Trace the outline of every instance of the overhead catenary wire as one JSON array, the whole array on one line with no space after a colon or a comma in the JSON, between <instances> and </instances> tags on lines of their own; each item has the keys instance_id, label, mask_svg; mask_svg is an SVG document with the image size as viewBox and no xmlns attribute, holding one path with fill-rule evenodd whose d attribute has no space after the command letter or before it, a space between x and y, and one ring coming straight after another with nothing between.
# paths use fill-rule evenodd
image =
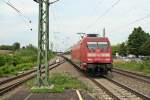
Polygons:
<instances>
[{"instance_id":1,"label":"overhead catenary wire","mask_svg":"<svg viewBox=\"0 0 150 100\"><path fill-rule=\"evenodd\" d=\"M150 13L149 15L147 15L143 17L139 18L135 20L128 24L133 24L146 19L150 17Z\"/></svg>"},{"instance_id":2,"label":"overhead catenary wire","mask_svg":"<svg viewBox=\"0 0 150 100\"><path fill-rule=\"evenodd\" d=\"M145 16L144 16L140 18L136 19L135 20L130 22L131 23L125 24L117 28L116 29L116 30L111 31L114 32L122 27L127 27L136 23L144 20L148 18L150 18L150 14Z\"/></svg>"},{"instance_id":3,"label":"overhead catenary wire","mask_svg":"<svg viewBox=\"0 0 150 100\"><path fill-rule=\"evenodd\" d=\"M94 15L98 8L104 1L105 0L98 0L98 1L93 9L90 10L92 11L88 14L91 16ZM80 25L80 30L84 30L85 26L84 28L82 22ZM90 1L91 1L92 0L90 0Z\"/></svg>"},{"instance_id":4,"label":"overhead catenary wire","mask_svg":"<svg viewBox=\"0 0 150 100\"><path fill-rule=\"evenodd\" d=\"M103 2L105 0L101 0L97 2L97 6L94 7L90 15L93 15L93 12L94 14L97 9L99 5L100 6Z\"/></svg>"},{"instance_id":5,"label":"overhead catenary wire","mask_svg":"<svg viewBox=\"0 0 150 100\"><path fill-rule=\"evenodd\" d=\"M20 10L16 8L13 4L8 1L2 0L2 1L10 7L17 13L18 13L18 14L22 19L24 22L24 23L28 24L27 25L30 29L32 32L32 24L31 26L32 21L28 18L25 16L24 15Z\"/></svg>"},{"instance_id":6,"label":"overhead catenary wire","mask_svg":"<svg viewBox=\"0 0 150 100\"><path fill-rule=\"evenodd\" d=\"M52 39L51 39L51 43L56 44L52 47L55 49L61 49L57 47L60 47L57 45L61 45L57 42L59 41L55 41L58 39L57 35L59 32L59 22L58 24L56 16L52 9L50 9L51 17L54 21L53 20L53 24L51 21L51 25L54 24L53 26L56 27L52 29L51 27L51 34L52 32L51 38L54 38ZM57 33L57 31L58 31L58 32ZM55 46L56 46L56 47L55 48Z\"/></svg>"},{"instance_id":7,"label":"overhead catenary wire","mask_svg":"<svg viewBox=\"0 0 150 100\"><path fill-rule=\"evenodd\" d=\"M102 15L98 16L96 20L88 25L86 28L86 30L90 29L91 28L97 23L99 22L101 18L102 18L108 13L113 9L111 8L113 8L118 4L120 4L118 3L122 0L118 0L116 1L107 9L105 11Z\"/></svg>"},{"instance_id":8,"label":"overhead catenary wire","mask_svg":"<svg viewBox=\"0 0 150 100\"><path fill-rule=\"evenodd\" d=\"M53 18L55 23L54 23L57 30L58 31L54 31L58 33L60 32L60 22L56 19L58 19L56 16L56 15L52 9L49 10L51 10L52 18Z\"/></svg>"}]
</instances>

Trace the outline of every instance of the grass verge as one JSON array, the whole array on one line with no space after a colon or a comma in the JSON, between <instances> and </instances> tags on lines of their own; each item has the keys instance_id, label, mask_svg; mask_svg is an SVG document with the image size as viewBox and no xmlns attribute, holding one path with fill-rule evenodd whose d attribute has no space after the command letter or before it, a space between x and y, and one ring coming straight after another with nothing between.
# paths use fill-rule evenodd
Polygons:
<instances>
[{"instance_id":1,"label":"grass verge","mask_svg":"<svg viewBox=\"0 0 150 100\"><path fill-rule=\"evenodd\" d=\"M61 93L65 91L67 89L73 89L86 90L88 89L85 84L80 81L77 79L68 74L64 74L66 73L62 74L56 73L57 74L52 74L50 78L49 79L49 83L53 84L55 86L51 89L49 89L44 87L41 89L36 88L38 89L31 89L32 92L37 93ZM28 83L27 81L27 86L31 88L32 87L36 84L34 84L35 79L32 80L31 79Z\"/></svg>"},{"instance_id":2,"label":"grass verge","mask_svg":"<svg viewBox=\"0 0 150 100\"><path fill-rule=\"evenodd\" d=\"M21 64L15 65L17 66L7 64L1 67L0 68L0 77L6 76L17 75L20 73L18 72L22 72L33 68L34 65L35 67L35 63L23 63L25 64Z\"/></svg>"},{"instance_id":3,"label":"grass verge","mask_svg":"<svg viewBox=\"0 0 150 100\"><path fill-rule=\"evenodd\" d=\"M114 67L115 67L126 70L130 71L134 71L142 74L150 76L150 61L137 62L131 61L132 62L118 61L114 61Z\"/></svg>"}]
</instances>

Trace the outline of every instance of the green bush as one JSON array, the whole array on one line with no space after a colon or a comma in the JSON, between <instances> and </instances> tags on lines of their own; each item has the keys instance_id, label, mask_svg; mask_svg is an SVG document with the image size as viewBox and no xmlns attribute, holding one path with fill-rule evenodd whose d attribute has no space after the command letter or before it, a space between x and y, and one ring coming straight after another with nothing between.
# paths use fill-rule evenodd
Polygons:
<instances>
[{"instance_id":1,"label":"green bush","mask_svg":"<svg viewBox=\"0 0 150 100\"><path fill-rule=\"evenodd\" d=\"M0 66L3 66L5 63L6 62L4 56L1 56L0 54Z\"/></svg>"},{"instance_id":2,"label":"green bush","mask_svg":"<svg viewBox=\"0 0 150 100\"><path fill-rule=\"evenodd\" d=\"M10 55L0 55L0 66L4 66L6 64L11 64L9 65L14 64L16 63L17 65L17 60L14 56Z\"/></svg>"},{"instance_id":3,"label":"green bush","mask_svg":"<svg viewBox=\"0 0 150 100\"><path fill-rule=\"evenodd\" d=\"M35 62L37 61L37 49L33 47L29 47L31 48L26 48L18 51L16 52L15 53L15 57L18 58L19 58L19 62L22 63Z\"/></svg>"},{"instance_id":4,"label":"green bush","mask_svg":"<svg viewBox=\"0 0 150 100\"><path fill-rule=\"evenodd\" d=\"M1 67L0 68L0 76L5 76L6 75L7 76L9 74L13 74L15 71L15 66L11 65L6 65L8 64L5 65Z\"/></svg>"},{"instance_id":5,"label":"green bush","mask_svg":"<svg viewBox=\"0 0 150 100\"><path fill-rule=\"evenodd\" d=\"M136 62L135 61L129 62L120 61L118 62L114 62L114 66L122 69L134 71L140 72L144 74L149 74L150 76L150 61Z\"/></svg>"},{"instance_id":6,"label":"green bush","mask_svg":"<svg viewBox=\"0 0 150 100\"><path fill-rule=\"evenodd\" d=\"M13 55L0 55L0 76L7 75L15 74L15 76L18 72L19 71L24 71L30 69L34 66L35 66L35 65L37 61L37 48L31 45L27 46L26 48L20 49L14 52ZM55 56L54 53L53 54L50 50L48 53L48 58L50 59Z\"/></svg>"},{"instance_id":7,"label":"green bush","mask_svg":"<svg viewBox=\"0 0 150 100\"><path fill-rule=\"evenodd\" d=\"M34 64L32 63L25 63L23 64L19 64L16 66L16 70L21 71L23 71L31 69L33 66L34 68Z\"/></svg>"},{"instance_id":8,"label":"green bush","mask_svg":"<svg viewBox=\"0 0 150 100\"><path fill-rule=\"evenodd\" d=\"M34 65L33 63L25 63L23 64L18 64L17 66L9 65L7 64L1 67L0 68L0 78L2 76L6 76L14 74L15 75L19 74L18 73L18 72L27 70L31 69Z\"/></svg>"}]
</instances>

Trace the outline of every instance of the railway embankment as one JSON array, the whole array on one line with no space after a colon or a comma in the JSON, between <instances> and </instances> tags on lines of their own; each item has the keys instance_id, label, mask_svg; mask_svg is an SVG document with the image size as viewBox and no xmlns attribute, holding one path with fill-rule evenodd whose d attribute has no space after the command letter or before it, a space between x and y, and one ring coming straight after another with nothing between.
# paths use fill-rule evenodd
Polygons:
<instances>
[{"instance_id":1,"label":"railway embankment","mask_svg":"<svg viewBox=\"0 0 150 100\"><path fill-rule=\"evenodd\" d=\"M1 78L5 79L10 77L15 76L19 74L24 73L25 71L33 69L33 67L37 65L37 48L31 45L27 46L26 48L22 48L18 50L14 51L10 52L12 53L7 52L4 54L5 53L1 54L0 52L0 78L3 79ZM55 57L55 54L50 51L49 50L49 55L48 53L49 57L47 58L51 59Z\"/></svg>"},{"instance_id":2,"label":"railway embankment","mask_svg":"<svg viewBox=\"0 0 150 100\"><path fill-rule=\"evenodd\" d=\"M118 60L114 60L114 63L113 64L115 68L118 68L124 70L130 71L134 73L145 75L150 77L150 61L149 60L147 61L138 61L140 62L136 61L130 61Z\"/></svg>"},{"instance_id":3,"label":"railway embankment","mask_svg":"<svg viewBox=\"0 0 150 100\"><path fill-rule=\"evenodd\" d=\"M128 61L118 60L114 60L114 67L112 71L113 76L112 79L117 80L115 81L122 83L120 84L124 84L129 87L132 88L137 91L148 96L150 95L150 61Z\"/></svg>"}]
</instances>

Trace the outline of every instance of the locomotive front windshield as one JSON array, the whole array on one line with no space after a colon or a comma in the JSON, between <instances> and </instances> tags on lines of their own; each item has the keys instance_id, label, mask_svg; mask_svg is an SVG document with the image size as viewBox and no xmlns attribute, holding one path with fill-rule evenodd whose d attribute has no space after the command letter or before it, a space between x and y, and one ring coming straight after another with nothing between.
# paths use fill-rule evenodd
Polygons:
<instances>
[{"instance_id":1,"label":"locomotive front windshield","mask_svg":"<svg viewBox=\"0 0 150 100\"><path fill-rule=\"evenodd\" d=\"M87 42L87 45L89 49L96 49L97 47L97 42Z\"/></svg>"},{"instance_id":2,"label":"locomotive front windshield","mask_svg":"<svg viewBox=\"0 0 150 100\"><path fill-rule=\"evenodd\" d=\"M108 42L87 42L87 46L89 49L93 49L100 48L101 49L109 47L108 46Z\"/></svg>"},{"instance_id":3,"label":"locomotive front windshield","mask_svg":"<svg viewBox=\"0 0 150 100\"><path fill-rule=\"evenodd\" d=\"M100 49L107 48L108 47L108 43L106 42L98 42L98 48L102 48Z\"/></svg>"}]
</instances>

